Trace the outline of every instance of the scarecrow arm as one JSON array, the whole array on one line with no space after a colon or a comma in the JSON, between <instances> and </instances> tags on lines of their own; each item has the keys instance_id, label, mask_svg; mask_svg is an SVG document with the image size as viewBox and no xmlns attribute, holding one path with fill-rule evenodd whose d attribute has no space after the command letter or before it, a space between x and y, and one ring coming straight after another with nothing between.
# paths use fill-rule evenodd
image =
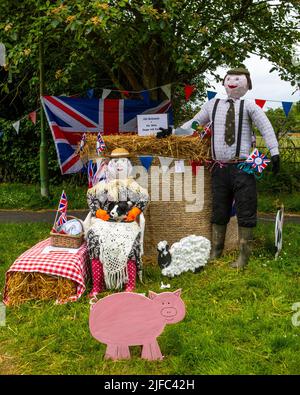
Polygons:
<instances>
[{"instance_id":1,"label":"scarecrow arm","mask_svg":"<svg viewBox=\"0 0 300 395\"><path fill-rule=\"evenodd\" d=\"M267 146L270 151L272 157L279 154L278 143L274 130L271 123L267 117L264 112L258 105L250 103L246 103L248 104L248 109L249 115L251 119L260 132L265 141Z\"/></svg>"}]
</instances>

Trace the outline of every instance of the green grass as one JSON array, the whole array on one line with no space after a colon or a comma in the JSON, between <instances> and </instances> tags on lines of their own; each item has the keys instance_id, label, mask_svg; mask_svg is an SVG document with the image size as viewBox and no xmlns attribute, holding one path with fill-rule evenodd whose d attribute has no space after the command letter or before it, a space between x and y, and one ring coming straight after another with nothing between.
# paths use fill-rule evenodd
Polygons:
<instances>
[{"instance_id":1,"label":"green grass","mask_svg":"<svg viewBox=\"0 0 300 395\"><path fill-rule=\"evenodd\" d=\"M164 282L170 282L172 289L183 288L182 296L187 308L186 318L180 323L168 326L158 340L165 358L162 362L147 362L138 358L138 348L133 348L133 358L129 361L103 361L105 347L91 337L88 326L89 302L85 295L79 302L55 306L53 302L29 302L17 308L7 308L7 325L0 328L0 373L35 374L239 374L299 374L300 358L300 328L291 324L293 302L300 302L300 269L299 265L300 229L298 225L287 224L284 228L284 249L279 260L273 260L273 224L260 224L256 232L255 250L246 271L236 271L228 267L235 254L227 255L198 274L187 273L170 280L163 278ZM1 258L0 267L0 285L3 286L5 272L17 256L26 249L48 235L49 229L47 224L1 224L0 243ZM162 278L157 267L145 267L144 285L138 284L137 292L160 291L159 285Z\"/></svg>"},{"instance_id":2,"label":"green grass","mask_svg":"<svg viewBox=\"0 0 300 395\"><path fill-rule=\"evenodd\" d=\"M86 194L87 189L86 187L63 184L60 186L55 186L51 187L51 198L47 199L40 196L40 191L39 186L27 184L10 184L2 183L0 186L0 209L31 210L57 209L57 207L62 190L65 189L68 197L69 204L68 206L70 210L75 209L87 209ZM289 194L290 193L271 193L267 191L262 192L259 190L258 207L259 212L275 212L282 202L284 203L286 212L300 213L300 200L297 192ZM262 186L260 189L263 190Z\"/></svg>"}]
</instances>

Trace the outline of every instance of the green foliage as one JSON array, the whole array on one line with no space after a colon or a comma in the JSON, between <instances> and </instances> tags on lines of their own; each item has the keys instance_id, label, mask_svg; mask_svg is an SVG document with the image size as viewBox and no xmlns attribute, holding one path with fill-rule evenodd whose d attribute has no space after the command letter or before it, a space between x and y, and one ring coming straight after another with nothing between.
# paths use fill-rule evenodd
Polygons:
<instances>
[{"instance_id":1,"label":"green foliage","mask_svg":"<svg viewBox=\"0 0 300 395\"><path fill-rule=\"evenodd\" d=\"M88 326L88 319L90 307L88 298L84 295L78 302L61 305L39 301L24 304L17 308L7 307L7 325L0 328L0 354L3 362L0 368L2 374L123 374L130 375L145 374L149 375L162 374L298 374L300 362L300 328L292 325L292 304L300 301L299 262L300 235L299 225L285 224L283 235L283 250L279 259L275 262L273 252L274 224L260 225L256 232L255 248L248 267L245 271L233 270L227 266L234 258L234 253L227 255L198 274L186 273L174 279L168 279L172 291L182 287L182 297L186 305L187 313L183 321L174 325L167 325L164 332L158 339L162 352L165 356L164 361L150 362L138 358L139 347L132 347L133 359L115 362L103 360L105 346L91 337ZM5 232L0 233L1 264L0 269L0 286L4 285L5 272L13 261L24 251L49 233L49 226L45 224L5 224ZM157 267L147 266L145 270L144 284L138 284L137 292L162 292L159 288L162 277Z\"/></svg>"},{"instance_id":2,"label":"green foliage","mask_svg":"<svg viewBox=\"0 0 300 395\"><path fill-rule=\"evenodd\" d=\"M40 123L38 119L35 127L30 120L22 120L19 134L17 134L10 121L5 121L0 119L0 128L4 133L0 141L0 182L16 182L36 184L40 183L40 163L39 159L40 141ZM48 158L49 179L51 185L61 184L63 180L75 184L86 185L86 174L66 175L62 176L59 167L54 143L49 128L47 128Z\"/></svg>"},{"instance_id":3,"label":"green foliage","mask_svg":"<svg viewBox=\"0 0 300 395\"><path fill-rule=\"evenodd\" d=\"M90 87L100 88L104 87L133 90L147 89L171 82L175 83L174 92L185 83L196 83L199 92L205 92L204 72L209 71L213 74L219 65L237 66L251 53L256 53L269 59L283 78L294 82L299 73L299 68L294 60L294 43L299 41L297 22L300 6L294 1L277 2L265 1L260 2L219 0L210 1L168 0L117 1L81 0L52 1L34 0L16 1L2 0L0 6L0 39L7 47L8 60L6 68L15 82L11 87L5 78L0 87L3 93L13 89L18 93L21 87L25 87L24 91L26 107L34 108L38 100L38 75L39 41L43 40L45 49L46 91L50 94L68 94L81 93ZM153 98L162 93L154 90L152 94Z\"/></svg>"}]
</instances>

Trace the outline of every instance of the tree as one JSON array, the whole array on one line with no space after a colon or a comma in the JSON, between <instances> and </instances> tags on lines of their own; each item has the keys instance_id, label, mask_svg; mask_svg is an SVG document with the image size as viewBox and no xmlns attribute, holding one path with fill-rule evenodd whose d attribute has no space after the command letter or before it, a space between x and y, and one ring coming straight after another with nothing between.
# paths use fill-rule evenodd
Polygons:
<instances>
[{"instance_id":1,"label":"tree","mask_svg":"<svg viewBox=\"0 0 300 395\"><path fill-rule=\"evenodd\" d=\"M173 83L173 95L185 83L196 83L201 96L205 87L204 73L208 71L214 74L219 65L238 66L251 52L269 59L282 77L293 82L299 74L299 66L293 62L293 46L300 36L297 28L300 6L297 0L275 2L271 1L238 0L234 2L227 0L206 1L202 0L76 0L57 1L27 0L2 0L0 6L0 40L7 46L8 60L7 68L14 78L18 78L22 87L25 83L28 87L28 106L34 106L38 96L38 40L43 40L45 49L46 91L53 94L82 92L90 86L134 90L150 89L168 83ZM2 80L2 96L9 88L7 82ZM158 90L152 90L152 99L164 94Z\"/></svg>"}]
</instances>

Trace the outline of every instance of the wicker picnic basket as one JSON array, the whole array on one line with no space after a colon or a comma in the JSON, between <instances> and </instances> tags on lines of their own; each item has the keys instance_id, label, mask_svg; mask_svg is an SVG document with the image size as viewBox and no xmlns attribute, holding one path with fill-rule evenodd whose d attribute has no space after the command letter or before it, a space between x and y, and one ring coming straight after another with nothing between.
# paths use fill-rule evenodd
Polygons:
<instances>
[{"instance_id":1,"label":"wicker picnic basket","mask_svg":"<svg viewBox=\"0 0 300 395\"><path fill-rule=\"evenodd\" d=\"M84 240L84 232L81 232L81 233L77 235L73 235L65 234L55 233L51 231L50 233L51 239L51 246L57 247L74 248L79 248L82 244ZM71 219L76 219L80 221L81 223L81 220L77 218L72 216L67 216L68 220Z\"/></svg>"}]
</instances>

